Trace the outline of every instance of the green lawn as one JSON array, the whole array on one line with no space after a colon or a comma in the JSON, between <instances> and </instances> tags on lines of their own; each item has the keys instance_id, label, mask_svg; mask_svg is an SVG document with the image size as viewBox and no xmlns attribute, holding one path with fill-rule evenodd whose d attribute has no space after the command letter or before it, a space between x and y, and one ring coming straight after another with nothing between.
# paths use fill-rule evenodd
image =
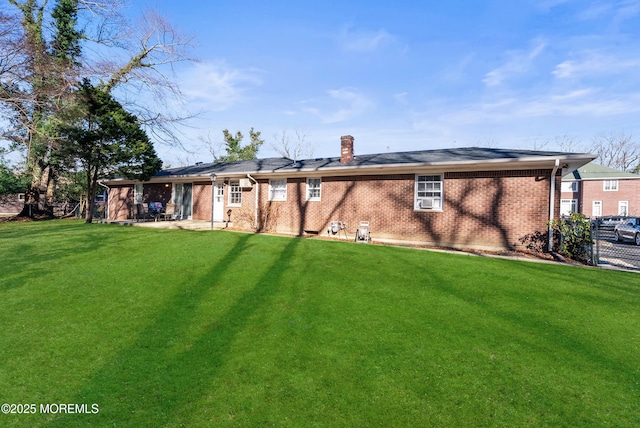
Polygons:
<instances>
[{"instance_id":1,"label":"green lawn","mask_svg":"<svg viewBox=\"0 0 640 428\"><path fill-rule=\"evenodd\" d=\"M359 426L363 427L444 426L589 426L640 427L640 276L635 274L371 245L224 232L163 230L61 221L0 224L0 403L37 404L37 414L0 414L0 426L68 427L73 426ZM40 404L98 404L98 414L40 414Z\"/></svg>"}]
</instances>

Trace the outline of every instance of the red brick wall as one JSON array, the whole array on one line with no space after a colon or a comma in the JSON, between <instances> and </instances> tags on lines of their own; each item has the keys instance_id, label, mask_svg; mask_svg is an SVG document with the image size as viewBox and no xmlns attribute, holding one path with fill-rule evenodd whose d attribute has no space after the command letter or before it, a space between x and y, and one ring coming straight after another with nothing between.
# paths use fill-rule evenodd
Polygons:
<instances>
[{"instance_id":1,"label":"red brick wall","mask_svg":"<svg viewBox=\"0 0 640 428\"><path fill-rule=\"evenodd\" d=\"M588 216L593 216L593 201L598 200L602 201L602 216L618 215L618 201L628 201L628 207L629 215L640 215L640 178L638 179L627 179L618 181L618 191L604 191L604 184L603 180L581 181L579 185L579 211Z\"/></svg>"},{"instance_id":2,"label":"red brick wall","mask_svg":"<svg viewBox=\"0 0 640 428\"><path fill-rule=\"evenodd\" d=\"M269 231L298 234L304 231L315 231L324 234L333 219L346 222L351 237L361 221L369 221L373 238L423 242L431 245L505 248L518 247L520 238L537 231L547 231L549 203L548 199L550 170L469 173L445 173L444 178L444 206L442 211L421 212L413 210L415 174L356 177L322 177L321 201L305 201L306 178L287 179L287 201L268 201L268 180L260 180L260 228ZM243 192L243 208L233 208L232 220L235 226L249 229L253 227L255 189ZM555 215L559 216L561 175L557 174L556 181Z\"/></svg>"},{"instance_id":3,"label":"red brick wall","mask_svg":"<svg viewBox=\"0 0 640 428\"><path fill-rule=\"evenodd\" d=\"M193 190L192 197L193 202L192 213L192 218L195 220L211 220L212 199L211 198L211 181L207 182L202 182L194 183L192 190Z\"/></svg>"},{"instance_id":4,"label":"red brick wall","mask_svg":"<svg viewBox=\"0 0 640 428\"><path fill-rule=\"evenodd\" d=\"M109 220L120 220L133 219L135 215L133 200L134 198L134 185L117 186L110 187L109 192ZM160 202L165 206L170 202L171 196L171 185L165 186L165 184L143 184L143 203Z\"/></svg>"},{"instance_id":5,"label":"red brick wall","mask_svg":"<svg viewBox=\"0 0 640 428\"><path fill-rule=\"evenodd\" d=\"M262 230L284 233L301 234L308 230L325 234L332 220L345 221L351 239L360 221L369 221L373 239L384 239L420 242L425 244L458 247L514 248L521 246L520 239L537 231L546 231L549 214L549 170L530 170L526 171L502 171L445 173L443 187L444 202L442 211L414 211L415 174L384 175L360 177L322 177L321 201L306 201L306 178L291 178L287 180L287 201L269 201L269 180L261 179L256 186L242 190L242 203L240 207L228 205L229 187L225 186L224 205L224 219L231 208L233 226L249 230ZM111 187L110 198L111 219L133 218L133 186ZM193 186L193 220L211 220L211 182L195 182ZM158 198L162 202L169 201L172 188L162 185L145 185L144 197ZM556 175L555 217L559 217L561 172ZM259 191L259 214L256 222L255 199Z\"/></svg>"},{"instance_id":6,"label":"red brick wall","mask_svg":"<svg viewBox=\"0 0 640 428\"><path fill-rule=\"evenodd\" d=\"M133 210L133 203L134 191L133 186L129 185L123 186L110 187L109 192L109 220L124 220L133 218L134 213Z\"/></svg>"}]
</instances>

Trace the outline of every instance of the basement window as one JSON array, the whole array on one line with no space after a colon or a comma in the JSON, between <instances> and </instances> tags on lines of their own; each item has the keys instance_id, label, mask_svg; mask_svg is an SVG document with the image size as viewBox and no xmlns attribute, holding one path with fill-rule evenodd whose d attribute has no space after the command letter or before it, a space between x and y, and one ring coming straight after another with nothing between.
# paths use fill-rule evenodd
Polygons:
<instances>
[{"instance_id":1,"label":"basement window","mask_svg":"<svg viewBox=\"0 0 640 428\"><path fill-rule=\"evenodd\" d=\"M443 184L442 175L416 175L415 182L414 205L414 210L425 211L438 211L442 210L443 188Z\"/></svg>"}]
</instances>

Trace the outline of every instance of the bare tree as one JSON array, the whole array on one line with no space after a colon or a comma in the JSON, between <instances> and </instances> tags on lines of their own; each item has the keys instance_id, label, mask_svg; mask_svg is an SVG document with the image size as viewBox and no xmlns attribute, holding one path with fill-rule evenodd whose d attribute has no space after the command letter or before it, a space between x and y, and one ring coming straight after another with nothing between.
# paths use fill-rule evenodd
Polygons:
<instances>
[{"instance_id":1,"label":"bare tree","mask_svg":"<svg viewBox=\"0 0 640 428\"><path fill-rule=\"evenodd\" d=\"M174 114L183 100L173 72L173 65L179 62L192 60L188 55L191 39L182 37L164 18L151 11L146 11L141 21L135 25L128 24L121 14L122 2L118 0L57 0L54 9L50 7L48 0L8 0L15 13L0 15L0 109L7 122L1 124L1 137L26 151L27 168L33 182L28 190L25 207L37 205L45 169L49 178L56 177L52 162L59 142L55 129L57 111L73 104L72 98L79 81L87 78L112 95L129 111L139 117L146 130L157 142L180 145L179 125L192 114ZM76 40L78 46L69 48L67 42Z\"/></svg>"},{"instance_id":2,"label":"bare tree","mask_svg":"<svg viewBox=\"0 0 640 428\"><path fill-rule=\"evenodd\" d=\"M282 156L294 160L298 160L302 158L309 158L313 157L314 148L306 139L306 135L304 132L297 130L294 131L295 135L293 138L289 135L287 130L283 130L281 134L274 134L274 141L271 145L272 149Z\"/></svg>"},{"instance_id":3,"label":"bare tree","mask_svg":"<svg viewBox=\"0 0 640 428\"><path fill-rule=\"evenodd\" d=\"M205 135L201 135L197 138L203 145L211 156L211 162L216 162L216 160L220 158L224 149L224 141L217 141L216 142L210 131Z\"/></svg>"},{"instance_id":4,"label":"bare tree","mask_svg":"<svg viewBox=\"0 0 640 428\"><path fill-rule=\"evenodd\" d=\"M183 97L176 79L174 67L176 64L196 60L190 54L193 38L184 36L165 18L148 8L139 21L133 24L126 24L123 18L111 16L99 28L93 39L94 43L103 44L113 48L109 57L100 59L87 65L93 75L98 76L103 82L103 90L113 93L125 107L140 118L145 128L158 142L180 146L182 135L179 130L179 126L194 115L185 111L176 113L183 104ZM118 52L113 56L113 50Z\"/></svg>"},{"instance_id":5,"label":"bare tree","mask_svg":"<svg viewBox=\"0 0 640 428\"><path fill-rule=\"evenodd\" d=\"M603 134L596 137L593 141L590 149L593 153L598 155L597 161L602 165L628 172L637 172L640 167L640 144L634 140L632 135L623 132L613 133Z\"/></svg>"},{"instance_id":6,"label":"bare tree","mask_svg":"<svg viewBox=\"0 0 640 428\"><path fill-rule=\"evenodd\" d=\"M51 126L60 110L68 101L72 91L75 69L75 59L68 56L60 47L69 34L62 29L63 25L56 25L48 38L45 32L48 27L45 17L47 2L8 0L17 9L15 14L2 16L2 29L0 33L0 105L6 119L2 129L2 138L16 147L22 147L26 152L26 171L31 179L31 185L26 189L25 212L38 204L43 176L58 142ZM64 24L74 17L68 14L62 14L59 18L55 18L55 24ZM69 5L73 0L61 1L52 13L60 13L59 5Z\"/></svg>"}]
</instances>

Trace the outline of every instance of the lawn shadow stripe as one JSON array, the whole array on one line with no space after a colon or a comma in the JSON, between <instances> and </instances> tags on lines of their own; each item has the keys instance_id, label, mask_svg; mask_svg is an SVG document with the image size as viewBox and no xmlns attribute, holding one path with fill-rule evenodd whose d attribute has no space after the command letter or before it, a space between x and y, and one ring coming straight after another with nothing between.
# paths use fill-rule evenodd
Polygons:
<instances>
[{"instance_id":1,"label":"lawn shadow stripe","mask_svg":"<svg viewBox=\"0 0 640 428\"><path fill-rule=\"evenodd\" d=\"M58 427L91 424L145 425L150 420L155 420L154 425L174 425L176 418L184 417L183 409L200 400L211 387L220 369L228 358L229 351L237 334L244 328L249 319L278 289L279 281L286 269L287 261L291 259L300 240L292 238L262 277L248 290L244 292L222 316L212 322L210 327L186 350L168 359L161 355L174 339L179 339L190 326L193 316L193 302L203 298L206 292L221 284L205 282L192 288L188 295L178 293L160 312L153 323L144 329L135 343L120 352L98 372L92 375L90 381L74 399L79 403L99 403L100 415L58 415L48 422L47 426ZM228 270L236 268L233 263L250 247L249 243L255 235L239 235L238 241L203 278L218 277Z\"/></svg>"}]
</instances>

